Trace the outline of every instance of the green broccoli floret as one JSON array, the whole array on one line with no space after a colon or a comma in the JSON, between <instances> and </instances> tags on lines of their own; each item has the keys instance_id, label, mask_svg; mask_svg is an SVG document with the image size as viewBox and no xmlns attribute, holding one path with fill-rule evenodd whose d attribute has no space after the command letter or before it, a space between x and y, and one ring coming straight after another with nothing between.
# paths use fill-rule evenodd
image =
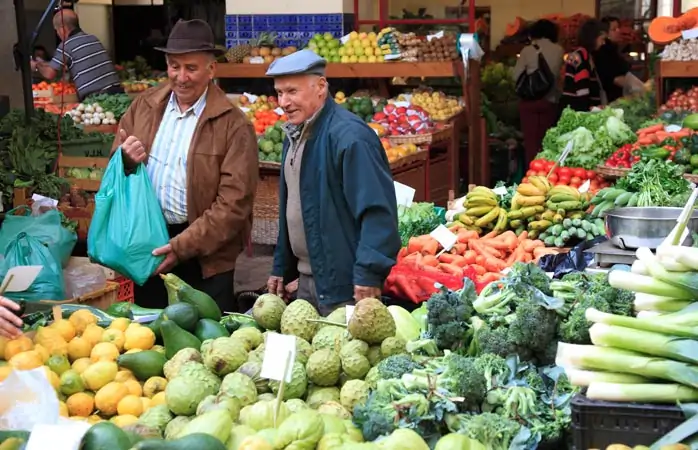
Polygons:
<instances>
[{"instance_id":1,"label":"green broccoli floret","mask_svg":"<svg viewBox=\"0 0 698 450\"><path fill-rule=\"evenodd\" d=\"M585 311L589 308L594 308L600 311L606 312L610 312L610 306L607 300L600 296L594 295L582 296L580 301L575 304L567 318L560 324L559 331L560 340L563 342L577 344L591 344L589 333L589 329L592 324L585 318Z\"/></svg>"},{"instance_id":2,"label":"green broccoli floret","mask_svg":"<svg viewBox=\"0 0 698 450\"><path fill-rule=\"evenodd\" d=\"M541 393L546 392L547 388L546 384L543 378L539 372L535 367L529 367L523 374L523 381L532 389L537 392Z\"/></svg>"},{"instance_id":3,"label":"green broccoli floret","mask_svg":"<svg viewBox=\"0 0 698 450\"><path fill-rule=\"evenodd\" d=\"M489 405L497 407L497 411L509 418L526 420L536 415L536 401L537 397L536 393L532 388L524 386L509 386L511 387L498 388L487 393L486 400Z\"/></svg>"},{"instance_id":4,"label":"green broccoli floret","mask_svg":"<svg viewBox=\"0 0 698 450\"><path fill-rule=\"evenodd\" d=\"M476 312L483 315L493 315L491 314L506 315L511 311L510 303L513 303L517 294L514 290L509 288L508 284L493 282L486 286L481 292L477 299L473 302L473 306Z\"/></svg>"},{"instance_id":5,"label":"green broccoli floret","mask_svg":"<svg viewBox=\"0 0 698 450\"><path fill-rule=\"evenodd\" d=\"M509 331L506 325L495 326L494 321L488 323L476 316L471 317L471 325L473 333L473 337L468 352L469 355L474 356L487 353L497 355L504 358L517 353L517 347L509 335Z\"/></svg>"},{"instance_id":6,"label":"green broccoli floret","mask_svg":"<svg viewBox=\"0 0 698 450\"><path fill-rule=\"evenodd\" d=\"M446 397L462 397L465 404L470 406L479 405L484 398L487 390L486 381L481 371L476 367L475 359L451 353L439 360L430 362L428 369L417 369L409 373L404 374L401 379L405 386L410 391L417 390L429 392L435 389L440 394Z\"/></svg>"},{"instance_id":7,"label":"green broccoli floret","mask_svg":"<svg viewBox=\"0 0 698 450\"><path fill-rule=\"evenodd\" d=\"M551 408L545 408L545 412L540 416L533 420L529 421L529 425L531 433L539 433L541 436L541 445L546 444L555 448L562 446L562 439L564 439L566 430L569 428L571 421L569 414L562 410L555 410L551 413Z\"/></svg>"},{"instance_id":8,"label":"green broccoli floret","mask_svg":"<svg viewBox=\"0 0 698 450\"><path fill-rule=\"evenodd\" d=\"M413 372L413 370L422 368L422 366L411 359L410 356L403 354L389 356L378 363L377 368L378 374L381 379L398 379L405 373Z\"/></svg>"},{"instance_id":9,"label":"green broccoli floret","mask_svg":"<svg viewBox=\"0 0 698 450\"><path fill-rule=\"evenodd\" d=\"M475 359L475 366L485 378L487 386L487 390L489 390L504 383L510 376L511 372L506 360L501 356L491 353L483 353Z\"/></svg>"},{"instance_id":10,"label":"green broccoli floret","mask_svg":"<svg viewBox=\"0 0 698 450\"><path fill-rule=\"evenodd\" d=\"M376 439L381 436L388 435L397 428L398 417L396 412L392 405L391 399L385 394L377 390L371 393L365 403L359 402L355 407L353 413L353 421L361 430L364 437L368 442Z\"/></svg>"},{"instance_id":11,"label":"green broccoli floret","mask_svg":"<svg viewBox=\"0 0 698 450\"><path fill-rule=\"evenodd\" d=\"M515 318L509 327L509 332L512 340L517 346L527 348L535 352L543 351L555 337L557 331L558 321L556 312L530 301L518 304L515 313Z\"/></svg>"},{"instance_id":12,"label":"green broccoli floret","mask_svg":"<svg viewBox=\"0 0 698 450\"><path fill-rule=\"evenodd\" d=\"M463 433L472 439L476 440L489 450L508 450L511 443L521 428L521 424L515 421L498 414L486 412L479 414L466 414L448 415L446 418L447 425L450 431Z\"/></svg>"},{"instance_id":13,"label":"green broccoli floret","mask_svg":"<svg viewBox=\"0 0 698 450\"><path fill-rule=\"evenodd\" d=\"M558 337L556 337L551 340L543 351L538 352L534 355L540 366L554 365L557 354L558 344Z\"/></svg>"},{"instance_id":14,"label":"green broccoli floret","mask_svg":"<svg viewBox=\"0 0 698 450\"><path fill-rule=\"evenodd\" d=\"M630 316L634 316L634 307L635 293L631 291L623 289L616 289L616 295L614 299L610 302L611 312L616 315Z\"/></svg>"},{"instance_id":15,"label":"green broccoli floret","mask_svg":"<svg viewBox=\"0 0 698 450\"><path fill-rule=\"evenodd\" d=\"M507 275L507 279L517 283L524 283L534 287L544 294L549 296L553 294L550 285L550 277L539 267L535 264L531 263L526 263L516 262L511 268Z\"/></svg>"},{"instance_id":16,"label":"green broccoli floret","mask_svg":"<svg viewBox=\"0 0 698 450\"><path fill-rule=\"evenodd\" d=\"M465 278L463 289L457 292L453 292L444 287L438 292L432 295L427 302L427 329L430 335L435 339L437 346L441 349L455 350L463 345L468 331L467 321L473 314L473 302L476 297L475 286L471 279Z\"/></svg>"}]
</instances>

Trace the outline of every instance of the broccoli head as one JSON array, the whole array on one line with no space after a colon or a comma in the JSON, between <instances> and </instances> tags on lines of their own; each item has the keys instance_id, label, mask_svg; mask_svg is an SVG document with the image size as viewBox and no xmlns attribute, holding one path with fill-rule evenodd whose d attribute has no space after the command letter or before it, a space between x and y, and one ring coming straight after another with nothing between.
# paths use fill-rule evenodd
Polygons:
<instances>
[{"instance_id":1,"label":"broccoli head","mask_svg":"<svg viewBox=\"0 0 698 450\"><path fill-rule=\"evenodd\" d=\"M552 295L552 291L550 287L550 277L539 267L535 264L531 263L526 263L516 262L511 268L507 275L507 279L517 283L524 283L536 288L544 294L548 296Z\"/></svg>"},{"instance_id":2,"label":"broccoli head","mask_svg":"<svg viewBox=\"0 0 698 450\"><path fill-rule=\"evenodd\" d=\"M468 355L475 356L490 353L504 358L517 353L517 347L510 337L508 327L503 324L499 326L494 321L486 322L475 315L471 320L471 324L473 335L468 351Z\"/></svg>"},{"instance_id":3,"label":"broccoli head","mask_svg":"<svg viewBox=\"0 0 698 450\"><path fill-rule=\"evenodd\" d=\"M509 327L509 332L512 340L517 346L527 348L534 352L543 351L555 337L557 331L558 321L558 316L554 311L529 301L518 305L515 312L515 318Z\"/></svg>"},{"instance_id":4,"label":"broccoli head","mask_svg":"<svg viewBox=\"0 0 698 450\"><path fill-rule=\"evenodd\" d=\"M386 358L378 363L377 368L378 374L381 379L398 379L405 373L411 372L422 367L421 365L415 362L407 354L400 354L396 355L393 355Z\"/></svg>"},{"instance_id":5,"label":"broccoli head","mask_svg":"<svg viewBox=\"0 0 698 450\"><path fill-rule=\"evenodd\" d=\"M475 366L485 378L488 390L505 383L511 374L511 372L506 360L501 356L491 353L483 353L475 359Z\"/></svg>"},{"instance_id":6,"label":"broccoli head","mask_svg":"<svg viewBox=\"0 0 698 450\"><path fill-rule=\"evenodd\" d=\"M546 392L547 388L545 381L539 372L535 367L528 367L523 374L523 381L532 389L537 392L541 393Z\"/></svg>"},{"instance_id":7,"label":"broccoli head","mask_svg":"<svg viewBox=\"0 0 698 450\"><path fill-rule=\"evenodd\" d=\"M630 316L634 316L634 307L635 293L631 291L623 289L617 289L613 288L616 290L616 294L613 300L610 301L611 312L616 315Z\"/></svg>"},{"instance_id":8,"label":"broccoli head","mask_svg":"<svg viewBox=\"0 0 698 450\"><path fill-rule=\"evenodd\" d=\"M567 318L559 325L559 334L561 342L576 344L591 344L589 330L592 324L585 318L585 313L588 308L594 308L600 311L611 313L610 306L607 300L603 296L595 295L588 295L581 298L573 307Z\"/></svg>"},{"instance_id":9,"label":"broccoli head","mask_svg":"<svg viewBox=\"0 0 698 450\"><path fill-rule=\"evenodd\" d=\"M473 300L476 296L474 283L470 279L465 278L463 289L457 292L450 291L443 286L439 292L432 295L427 302L427 329L436 342L437 346L441 349L455 350L463 345L468 331L468 319L473 315Z\"/></svg>"},{"instance_id":10,"label":"broccoli head","mask_svg":"<svg viewBox=\"0 0 698 450\"><path fill-rule=\"evenodd\" d=\"M491 406L496 407L498 412L509 418L526 420L530 417L535 417L537 396L535 391L531 388L526 386L510 386L506 387L498 388L488 392L486 399L487 403Z\"/></svg>"},{"instance_id":11,"label":"broccoli head","mask_svg":"<svg viewBox=\"0 0 698 450\"><path fill-rule=\"evenodd\" d=\"M517 294L514 290L510 288L508 283L498 282L492 282L485 287L473 304L474 309L478 314L485 315L507 315L511 310L511 305L516 298Z\"/></svg>"},{"instance_id":12,"label":"broccoli head","mask_svg":"<svg viewBox=\"0 0 698 450\"><path fill-rule=\"evenodd\" d=\"M467 414L447 415L445 420L450 431L464 434L480 443L489 450L508 450L511 443L521 429L521 424L515 421L498 414L486 412L479 414Z\"/></svg>"}]
</instances>

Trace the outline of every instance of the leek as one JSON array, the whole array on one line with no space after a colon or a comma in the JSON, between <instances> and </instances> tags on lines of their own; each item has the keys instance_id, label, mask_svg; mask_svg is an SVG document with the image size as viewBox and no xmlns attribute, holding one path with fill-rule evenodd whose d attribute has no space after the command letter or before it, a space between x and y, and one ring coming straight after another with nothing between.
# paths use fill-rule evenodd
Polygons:
<instances>
[{"instance_id":1,"label":"leek","mask_svg":"<svg viewBox=\"0 0 698 450\"><path fill-rule=\"evenodd\" d=\"M643 262L639 260L635 260L632 265L631 268L631 273L634 273L640 275L644 275L649 276L649 271L646 266Z\"/></svg>"},{"instance_id":2,"label":"leek","mask_svg":"<svg viewBox=\"0 0 698 450\"><path fill-rule=\"evenodd\" d=\"M637 314L636 317L644 319L647 318L651 318L661 316L663 313L656 311L636 311Z\"/></svg>"},{"instance_id":3,"label":"leek","mask_svg":"<svg viewBox=\"0 0 698 450\"><path fill-rule=\"evenodd\" d=\"M586 387L593 383L599 382L625 384L632 384L649 383L648 379L637 375L622 373L584 370L572 368L565 368L565 373L571 385L581 387Z\"/></svg>"},{"instance_id":4,"label":"leek","mask_svg":"<svg viewBox=\"0 0 698 450\"><path fill-rule=\"evenodd\" d=\"M674 258L680 263L689 267L693 270L698 271L698 248L690 247L679 246L674 248L673 254Z\"/></svg>"},{"instance_id":5,"label":"leek","mask_svg":"<svg viewBox=\"0 0 698 450\"><path fill-rule=\"evenodd\" d=\"M680 323L682 315L689 316L689 314L673 313L651 318L641 318L616 315L603 312L593 308L588 308L585 312L586 319L591 322L624 327L634 329L662 333L667 335L691 338L698 338L698 327L692 326L688 326L684 323ZM690 315L695 317L695 313Z\"/></svg>"},{"instance_id":6,"label":"leek","mask_svg":"<svg viewBox=\"0 0 698 450\"><path fill-rule=\"evenodd\" d=\"M698 401L698 390L690 387L678 384L624 384L608 382L594 382L589 385L586 394L587 398L595 400L622 402L659 403L674 404L678 402L691 402Z\"/></svg>"},{"instance_id":7,"label":"leek","mask_svg":"<svg viewBox=\"0 0 698 450\"><path fill-rule=\"evenodd\" d=\"M658 257L659 261L664 268L668 271L673 272L688 272L693 270L692 268L679 262L673 257L663 256Z\"/></svg>"},{"instance_id":8,"label":"leek","mask_svg":"<svg viewBox=\"0 0 698 450\"><path fill-rule=\"evenodd\" d=\"M590 370L601 370L613 372L636 374L647 378L671 381L693 387L698 389L698 367L687 363L652 356L648 356L635 352L621 349L600 347L592 345L578 345L559 342L556 360L556 364L563 367L572 367Z\"/></svg>"},{"instance_id":9,"label":"leek","mask_svg":"<svg viewBox=\"0 0 698 450\"><path fill-rule=\"evenodd\" d=\"M693 303L691 301L672 298L643 293L636 293L634 301L634 309L637 311L648 311L671 312L679 311Z\"/></svg>"},{"instance_id":10,"label":"leek","mask_svg":"<svg viewBox=\"0 0 698 450\"><path fill-rule=\"evenodd\" d=\"M608 282L612 287L629 290L638 293L642 293L674 298L681 300L693 300L695 296L691 292L656 279L652 277L619 270L613 270L609 273Z\"/></svg>"},{"instance_id":11,"label":"leek","mask_svg":"<svg viewBox=\"0 0 698 450\"><path fill-rule=\"evenodd\" d=\"M630 350L655 356L660 356L689 363L698 364L698 341L688 338L667 335L655 332L635 329L601 323L596 323L589 328L591 342L595 345Z\"/></svg>"},{"instance_id":12,"label":"leek","mask_svg":"<svg viewBox=\"0 0 698 450\"><path fill-rule=\"evenodd\" d=\"M655 279L667 283L691 294L693 299L698 296L698 272L669 272L662 264L656 256L652 254L651 250L647 248L639 248L635 255L646 264L651 275Z\"/></svg>"}]
</instances>

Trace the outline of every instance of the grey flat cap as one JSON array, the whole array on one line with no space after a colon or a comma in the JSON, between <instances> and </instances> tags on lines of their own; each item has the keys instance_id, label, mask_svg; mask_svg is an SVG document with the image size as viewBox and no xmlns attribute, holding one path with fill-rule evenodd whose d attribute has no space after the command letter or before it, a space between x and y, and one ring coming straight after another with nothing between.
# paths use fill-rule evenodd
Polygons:
<instances>
[{"instance_id":1,"label":"grey flat cap","mask_svg":"<svg viewBox=\"0 0 698 450\"><path fill-rule=\"evenodd\" d=\"M276 60L271 63L266 73L266 76L275 77L290 75L308 74L324 76L325 72L326 60L307 48Z\"/></svg>"}]
</instances>

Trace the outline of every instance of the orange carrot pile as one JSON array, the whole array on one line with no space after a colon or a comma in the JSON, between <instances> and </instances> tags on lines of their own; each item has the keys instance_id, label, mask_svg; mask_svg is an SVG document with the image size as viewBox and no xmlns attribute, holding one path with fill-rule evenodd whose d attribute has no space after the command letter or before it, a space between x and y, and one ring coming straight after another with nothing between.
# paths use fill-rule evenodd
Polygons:
<instances>
[{"instance_id":1,"label":"orange carrot pile","mask_svg":"<svg viewBox=\"0 0 698 450\"><path fill-rule=\"evenodd\" d=\"M681 138L690 136L694 133L691 129L683 128L675 132L666 132L664 124L655 124L657 125L648 126L637 131L637 137L636 146L642 146L655 144L659 144L669 138L672 138L678 142Z\"/></svg>"}]
</instances>

